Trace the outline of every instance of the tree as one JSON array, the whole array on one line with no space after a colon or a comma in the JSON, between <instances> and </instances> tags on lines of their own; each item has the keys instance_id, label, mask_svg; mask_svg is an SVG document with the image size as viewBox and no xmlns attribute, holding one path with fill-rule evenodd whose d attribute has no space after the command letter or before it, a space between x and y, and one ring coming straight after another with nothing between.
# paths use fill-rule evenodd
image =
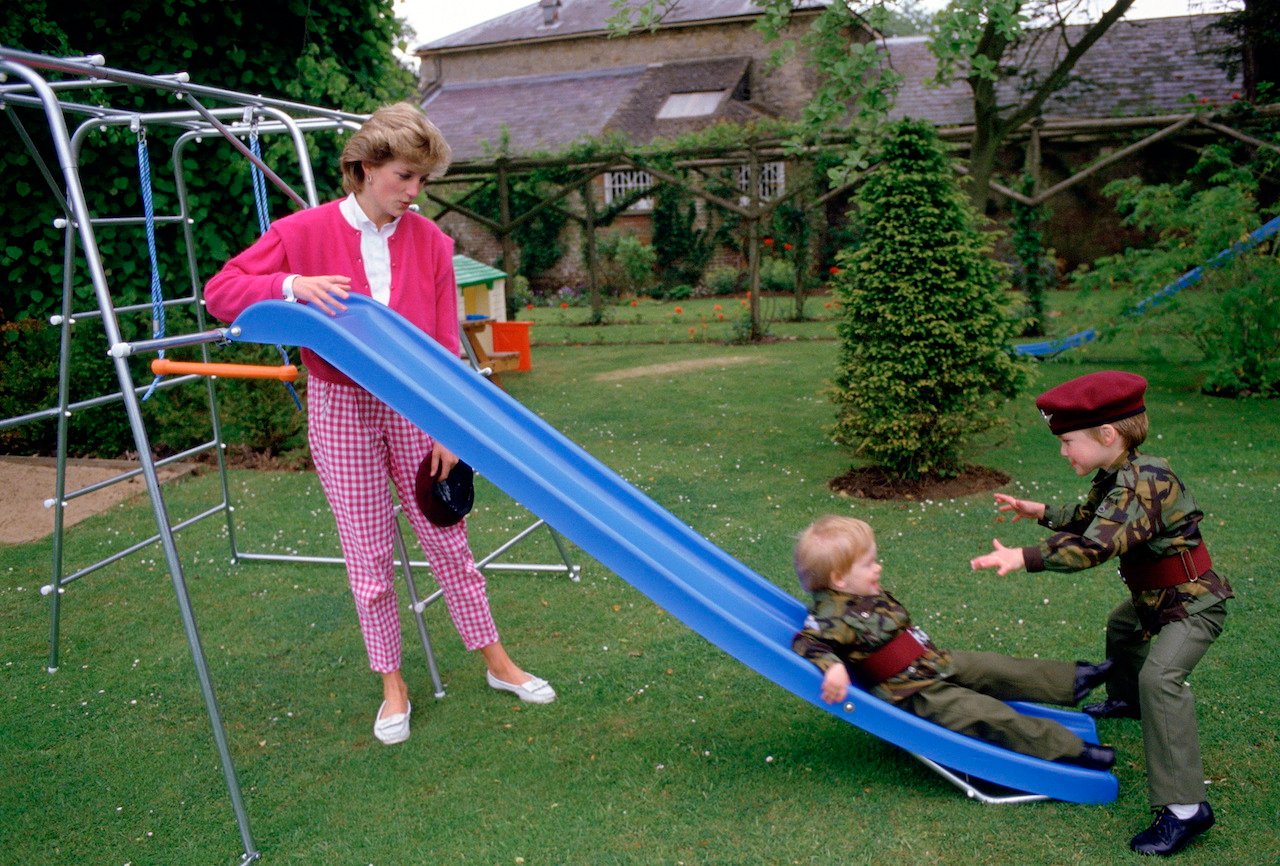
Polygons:
<instances>
[{"instance_id":1,"label":"tree","mask_svg":"<svg viewBox=\"0 0 1280 866\"><path fill-rule=\"evenodd\" d=\"M985 208L998 151L1010 135L1038 116L1047 99L1071 82L1071 72L1080 59L1127 11L1135 0L1116 0L1072 42L1067 26L1077 12L1087 8L1086 0L954 0L936 17L937 30L929 44L938 61L936 80L943 84L963 75L972 91L975 120L968 160L971 200L981 213ZM996 87L1004 79L1017 79L1019 98L1009 104L1001 104ZM1026 58L1036 56L1051 50L1052 64L1045 75L1022 65ZM1027 26L1033 21L1038 25L1034 30Z\"/></svg>"},{"instance_id":2,"label":"tree","mask_svg":"<svg viewBox=\"0 0 1280 866\"><path fill-rule=\"evenodd\" d=\"M53 56L106 55L107 65L152 75L185 71L199 84L359 112L370 111L382 103L413 97L415 78L391 53L403 36L389 0L353 4L340 0L141 0L87 4L50 0L7 0L0 21L0 45ZM4 202L4 243L0 245L0 381L0 418L55 404L57 364L58 332L47 324L49 314L58 311L62 294L62 233L52 223L64 214L16 129L19 115L60 188L61 183L41 113L10 108L0 126L0 197ZM250 175L243 159L208 159L209 150L184 157L200 260L211 270L256 236ZM141 215L136 140L126 127L94 134L81 152L81 180L90 208L100 216ZM150 268L141 229L102 228L96 236L117 306L148 303ZM111 365L104 362L102 340L82 327L72 349L71 399L108 393L117 386ZM78 453L116 456L134 445L122 413L104 419L103 413L76 413L71 420L71 439ZM159 269L166 298L190 292L185 254L176 225L157 225ZM162 168L176 131L148 132L156 213L176 211L174 173ZM342 143L338 136L312 136L309 143L322 198L336 193L341 183L336 158ZM28 453L54 450L52 424L13 427L0 444ZM168 413L151 432L157 448L180 437L182 407L176 390L173 397L148 404L147 412ZM272 400L283 416L275 426L255 420L248 430L250 447L268 449L278 446L270 430L296 431L291 402ZM175 102L138 89L115 90L109 101L120 109L172 110ZM261 382L224 386L224 424L239 393L246 408L254 408L251 389ZM97 308L89 281L80 273L72 284L75 311ZM143 315L121 318L123 337L149 336ZM294 208L284 195L269 194L274 217ZM98 92L78 90L74 101L93 105ZM276 145L263 140L267 163L275 165ZM194 324L169 317L170 334Z\"/></svg>"},{"instance_id":3,"label":"tree","mask_svg":"<svg viewBox=\"0 0 1280 866\"><path fill-rule=\"evenodd\" d=\"M877 168L858 190L853 215L862 230L859 245L838 255L841 270L833 284L843 307L838 327L842 347L833 398L838 408L834 439L899 479L955 475L962 467L962 449L973 436L1000 424L999 406L1025 383L1026 370L1009 348L1020 324L1008 313L1003 267L990 256L990 235L979 230L978 219L960 190L944 148L930 123L904 120L890 127Z\"/></svg>"},{"instance_id":4,"label":"tree","mask_svg":"<svg viewBox=\"0 0 1280 866\"><path fill-rule=\"evenodd\" d=\"M1280 7L1272 0L1245 0L1243 9L1225 14L1217 26L1233 36L1236 42L1223 52L1223 67L1232 74L1241 73L1245 99L1259 100L1260 96L1274 100L1280 85Z\"/></svg>"},{"instance_id":5,"label":"tree","mask_svg":"<svg viewBox=\"0 0 1280 866\"><path fill-rule=\"evenodd\" d=\"M0 44L32 52L63 56L105 54L108 65L152 75L185 71L199 84L278 97L356 112L370 111L384 103L413 96L414 74L396 60L391 50L403 37L390 0L354 4L338 0L316 0L303 4L287 0L142 0L84 5L53 0L7 0L5 17L0 22ZM11 123L0 127L0 194L5 202L6 244L0 247L0 319L29 315L43 317L59 303L61 256L35 257L29 251L51 243L50 224L61 213ZM224 164L192 172L192 195L210 258L226 257L251 239L256 227L243 216L251 208L247 169ZM137 189L119 182L138 174L131 137L119 134L119 148L84 152L93 168L81 172L89 200L140 213ZM312 156L320 183L330 194L340 187L336 161L340 141L318 138ZM104 256L126 271L138 266L136 237L113 239L103 234ZM173 190L172 179L157 171L154 179L158 210ZM185 262L175 244L161 269L175 275L185 272ZM144 94L136 94L135 103L141 111L159 107ZM167 152L164 141L157 141L151 151ZM293 207L282 197L276 197L274 206ZM47 163L57 168L50 152L44 153ZM246 202L244 206L226 207L228 201Z\"/></svg>"}]
</instances>

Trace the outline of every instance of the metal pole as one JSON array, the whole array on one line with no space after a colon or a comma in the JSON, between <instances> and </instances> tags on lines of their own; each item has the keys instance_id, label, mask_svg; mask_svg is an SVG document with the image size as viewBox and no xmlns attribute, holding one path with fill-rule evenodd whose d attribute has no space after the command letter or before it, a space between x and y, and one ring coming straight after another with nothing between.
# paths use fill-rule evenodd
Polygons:
<instances>
[{"instance_id":1,"label":"metal pole","mask_svg":"<svg viewBox=\"0 0 1280 866\"><path fill-rule=\"evenodd\" d=\"M124 357L114 357L113 362L150 497L163 549L214 738L247 860L258 857L230 752L223 723L205 658L183 572L151 453L149 441L127 361ZM108 346L121 343L119 327L112 308L112 301L92 224L91 215L79 179L78 166L73 158L66 124L53 91L43 80L27 67L0 60L0 69L26 80L40 96L58 159L67 187L68 199L80 237L83 253L102 315ZM146 76L139 77L151 84Z\"/></svg>"}]
</instances>

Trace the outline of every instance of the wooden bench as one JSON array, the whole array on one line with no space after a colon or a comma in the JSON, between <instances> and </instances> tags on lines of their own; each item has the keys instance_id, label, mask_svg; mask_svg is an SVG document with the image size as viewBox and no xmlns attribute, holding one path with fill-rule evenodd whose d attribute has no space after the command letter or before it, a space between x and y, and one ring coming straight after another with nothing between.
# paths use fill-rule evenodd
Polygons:
<instances>
[{"instance_id":1,"label":"wooden bench","mask_svg":"<svg viewBox=\"0 0 1280 866\"><path fill-rule=\"evenodd\" d=\"M465 349L468 357L475 369L482 371L488 368L490 377L495 383L500 385L499 373L517 370L520 362L520 352L491 352L486 349L480 335L488 325L490 319L467 319L460 324L466 341Z\"/></svg>"}]
</instances>

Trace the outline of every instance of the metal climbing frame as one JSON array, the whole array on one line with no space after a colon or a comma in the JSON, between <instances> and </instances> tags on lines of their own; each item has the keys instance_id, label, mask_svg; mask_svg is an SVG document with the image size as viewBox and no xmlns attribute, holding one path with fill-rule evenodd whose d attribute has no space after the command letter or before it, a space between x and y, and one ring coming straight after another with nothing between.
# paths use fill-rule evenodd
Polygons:
<instances>
[{"instance_id":1,"label":"metal climbing frame","mask_svg":"<svg viewBox=\"0 0 1280 866\"><path fill-rule=\"evenodd\" d=\"M58 457L54 496L45 503L54 510L52 579L42 591L50 600L49 672L57 671L61 598L68 584L159 542L172 583L243 846L242 865L260 858L252 834L175 540L177 533L212 516L224 515L233 559L311 561L305 557L246 553L237 548L214 378L188 373L138 385L129 362L139 356L181 346L200 346L202 362L209 362L209 344L226 342L231 328L206 327L183 156L188 147L205 139L229 143L260 173L301 208L319 204L305 136L319 132L341 132L357 128L365 116L194 84L186 74L145 75L107 67L103 57L52 58L0 46L0 110L7 115L44 177L63 215L54 222L64 235L62 308L50 321L61 332L57 405L0 421L0 429L37 421L56 420ZM148 187L144 189L146 215L104 216L90 207L80 178L82 149L91 136L123 127L139 137L140 164L146 174L143 143L148 130L163 130L174 140L171 158L179 213L153 216ZM149 237L157 224L180 224L191 282L184 296L134 306L116 306L98 245L96 227L146 226ZM66 573L63 510L71 500L140 475L146 483L157 531L95 562ZM68 491L66 467L69 418L91 408L124 406L138 456L138 466L106 481ZM168 458L155 460L141 410L142 394L200 381L206 386L211 430L209 440ZM157 470L211 451L217 457L222 501L176 521L171 516ZM120 390L72 402L68 361L74 325L98 319ZM198 333L124 341L119 318L183 305L194 310ZM299 195L240 140L255 135L287 135L306 196ZM410 558L401 531L396 534L396 558L404 575L437 697L444 694L422 613L441 593L420 598L413 576ZM113 96L169 96L185 107L161 111L142 111L120 98L130 108L112 107ZM96 309L73 308L77 253L93 287ZM51 169L21 119L38 115L57 161ZM540 521L477 563L487 568L555 569L559 566L504 566L491 562L539 525ZM558 535L551 532L570 576L578 576ZM91 88L96 105L74 99ZM317 561L342 563L337 557Z\"/></svg>"}]
</instances>

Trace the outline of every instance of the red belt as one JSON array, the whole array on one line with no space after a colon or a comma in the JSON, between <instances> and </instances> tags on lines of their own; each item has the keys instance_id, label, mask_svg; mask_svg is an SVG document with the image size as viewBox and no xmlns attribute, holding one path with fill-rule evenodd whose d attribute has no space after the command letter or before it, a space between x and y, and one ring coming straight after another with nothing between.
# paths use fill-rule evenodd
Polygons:
<instances>
[{"instance_id":1,"label":"red belt","mask_svg":"<svg viewBox=\"0 0 1280 866\"><path fill-rule=\"evenodd\" d=\"M860 678L868 685L877 685L902 671L925 654L926 649L909 629L904 629L888 642L877 649L858 663L856 667Z\"/></svg>"},{"instance_id":2,"label":"red belt","mask_svg":"<svg viewBox=\"0 0 1280 866\"><path fill-rule=\"evenodd\" d=\"M1197 546L1192 548L1182 548L1177 555L1166 556L1153 561L1140 563L1126 563L1122 560L1120 566L1121 576L1131 590L1140 591L1165 588L1193 581L1212 568L1211 559L1203 542Z\"/></svg>"}]
</instances>

